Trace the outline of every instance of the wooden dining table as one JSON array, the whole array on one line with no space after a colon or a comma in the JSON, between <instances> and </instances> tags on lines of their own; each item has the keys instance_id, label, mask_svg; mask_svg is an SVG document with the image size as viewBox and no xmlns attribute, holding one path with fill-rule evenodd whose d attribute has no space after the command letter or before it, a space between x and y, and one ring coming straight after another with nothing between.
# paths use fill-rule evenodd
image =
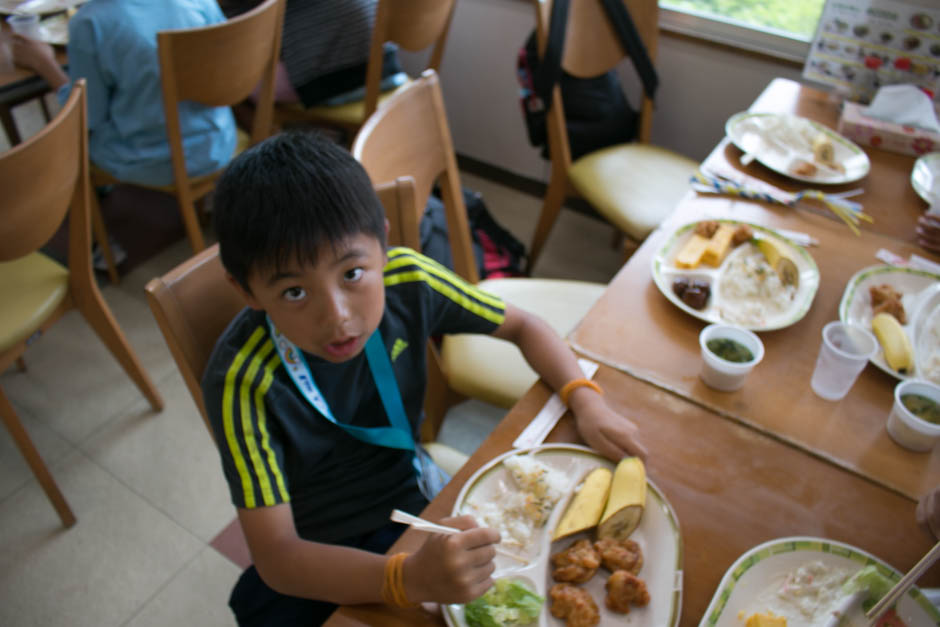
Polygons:
<instances>
[{"instance_id":1,"label":"wooden dining table","mask_svg":"<svg viewBox=\"0 0 940 627\"><path fill-rule=\"evenodd\" d=\"M938 262L938 258L913 245L914 222L927 205L910 189L909 178L914 158L866 148L872 170L865 179L834 189L863 188L859 199L874 222L857 235L821 208L792 208L723 196L689 193L672 214L635 252L568 340L577 353L601 364L595 378L612 408L637 422L648 450L647 473L677 513L682 541L682 604L679 625L698 626L723 576L739 556L765 541L788 536L812 536L843 542L872 554L905 573L937 542L914 520L917 498L940 484L940 452L914 453L895 444L884 430L896 379L869 364L844 400L833 402L816 397L809 385L824 322L838 318L838 305L848 280L859 268L880 263L873 255L881 247L905 257L913 253ZM651 260L680 224L712 217L731 218L763 226L807 232L820 241L811 251L821 278L812 306L802 319L787 327L761 335L767 354L739 391L718 392L705 387L697 377L701 362L697 335L706 323L673 306L652 282ZM486 462L511 449L516 438L550 398L551 391L539 381L512 409L422 515L433 521L451 514L461 488ZM839 105L824 92L779 78L771 82L751 110L796 113L835 128ZM444 625L442 616L431 606L406 611L381 605L341 606L326 624L333 627L372 625ZM791 191L800 187L757 163L741 165L741 151L723 140L704 163L718 164ZM547 438L548 442L581 442L573 418L567 413ZM424 533L408 530L389 551L416 551L424 540ZM940 586L940 568L934 566L918 581L921 586Z\"/></svg>"}]
</instances>

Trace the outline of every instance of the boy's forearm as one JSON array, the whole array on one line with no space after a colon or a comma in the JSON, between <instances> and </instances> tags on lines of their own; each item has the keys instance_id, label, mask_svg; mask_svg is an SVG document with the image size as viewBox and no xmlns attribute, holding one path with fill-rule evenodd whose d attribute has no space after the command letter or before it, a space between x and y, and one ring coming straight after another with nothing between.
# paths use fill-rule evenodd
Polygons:
<instances>
[{"instance_id":1,"label":"boy's forearm","mask_svg":"<svg viewBox=\"0 0 940 627\"><path fill-rule=\"evenodd\" d=\"M568 382L584 376L573 352L566 342L546 323L536 316L523 312L517 329L504 339L512 341L518 346L526 360L533 369L553 390L557 391Z\"/></svg>"},{"instance_id":2,"label":"boy's forearm","mask_svg":"<svg viewBox=\"0 0 940 627\"><path fill-rule=\"evenodd\" d=\"M266 554L253 555L254 562L262 578L269 587L285 595L328 601L337 604L382 603L381 592L386 556L348 547L311 542L297 538L295 540L267 547Z\"/></svg>"}]
</instances>

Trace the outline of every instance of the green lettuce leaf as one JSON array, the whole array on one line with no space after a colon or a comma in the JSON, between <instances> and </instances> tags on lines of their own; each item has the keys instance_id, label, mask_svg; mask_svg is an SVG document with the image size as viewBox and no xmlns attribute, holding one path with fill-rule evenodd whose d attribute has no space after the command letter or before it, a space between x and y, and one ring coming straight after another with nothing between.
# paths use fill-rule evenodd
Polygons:
<instances>
[{"instance_id":1,"label":"green lettuce leaf","mask_svg":"<svg viewBox=\"0 0 940 627\"><path fill-rule=\"evenodd\" d=\"M894 582L881 573L873 564L864 567L846 581L842 588L844 593L851 594L860 591L866 592L866 596L862 602L862 607L866 611L872 607L883 597L888 593L893 586Z\"/></svg>"},{"instance_id":2,"label":"green lettuce leaf","mask_svg":"<svg viewBox=\"0 0 940 627\"><path fill-rule=\"evenodd\" d=\"M493 586L484 595L465 605L465 619L470 627L510 627L532 624L539 616L544 599L530 590L521 582L510 579L498 579Z\"/></svg>"}]
</instances>

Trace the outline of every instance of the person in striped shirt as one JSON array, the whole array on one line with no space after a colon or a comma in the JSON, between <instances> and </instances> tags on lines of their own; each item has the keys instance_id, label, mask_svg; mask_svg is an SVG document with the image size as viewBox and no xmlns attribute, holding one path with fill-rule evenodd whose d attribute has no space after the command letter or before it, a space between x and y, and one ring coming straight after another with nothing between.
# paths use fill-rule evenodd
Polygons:
<instances>
[{"instance_id":1,"label":"person in striped shirt","mask_svg":"<svg viewBox=\"0 0 940 627\"><path fill-rule=\"evenodd\" d=\"M583 376L571 350L543 321L467 283L435 261L407 248L386 248L387 222L367 174L346 150L311 134L295 132L275 136L235 158L219 181L214 198L214 216L222 262L230 280L248 304L220 337L203 376L203 393L230 490L254 563L237 582L229 602L240 625L319 625L338 604L439 602L466 603L491 587L497 533L466 516L440 521L465 531L449 536L430 534L420 550L398 561L383 555L404 528L388 520L393 508L419 514L433 495L428 479L435 471L416 442L425 388L427 339L449 333L485 333L516 343L536 372L556 390ZM612 411L594 388L575 384L568 400L584 440L614 461L628 454L646 455L633 423Z\"/></svg>"}]
</instances>

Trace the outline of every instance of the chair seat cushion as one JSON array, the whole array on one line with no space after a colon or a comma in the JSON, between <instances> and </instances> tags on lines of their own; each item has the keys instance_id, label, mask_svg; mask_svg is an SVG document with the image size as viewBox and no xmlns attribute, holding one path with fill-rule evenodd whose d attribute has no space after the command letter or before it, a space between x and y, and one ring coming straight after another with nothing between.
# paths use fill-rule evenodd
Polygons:
<instances>
[{"instance_id":1,"label":"chair seat cushion","mask_svg":"<svg viewBox=\"0 0 940 627\"><path fill-rule=\"evenodd\" d=\"M469 458L467 455L449 446L439 442L438 441L424 443L422 445L437 466L443 470L452 478L466 462Z\"/></svg>"},{"instance_id":2,"label":"chair seat cushion","mask_svg":"<svg viewBox=\"0 0 940 627\"><path fill-rule=\"evenodd\" d=\"M698 165L695 161L663 148L637 143L612 146L586 155L573 163L569 171L569 178L573 187L605 218L635 240L641 241L667 217L689 188L689 180Z\"/></svg>"},{"instance_id":3,"label":"chair seat cushion","mask_svg":"<svg viewBox=\"0 0 940 627\"><path fill-rule=\"evenodd\" d=\"M365 100L357 100L346 104L331 106L315 106L305 109L300 105L290 105L291 113L302 115L305 113L312 118L331 122L338 125L349 126L358 126L365 120ZM380 94L377 106L381 106L385 101L406 87L411 82L410 80L395 88Z\"/></svg>"},{"instance_id":4,"label":"chair seat cushion","mask_svg":"<svg viewBox=\"0 0 940 627\"><path fill-rule=\"evenodd\" d=\"M538 376L528 365L521 352L514 344L490 336L477 334L445 335L441 351L442 362L450 387L458 393L509 409L537 381ZM502 298L517 307L535 314L547 322L561 337L565 337L572 331L603 292L605 285L576 281L510 278L481 281L479 287Z\"/></svg>"},{"instance_id":5,"label":"chair seat cushion","mask_svg":"<svg viewBox=\"0 0 940 627\"><path fill-rule=\"evenodd\" d=\"M38 329L63 301L68 293L69 272L65 267L41 253L32 253L16 260L0 263L0 347L0 353L26 338Z\"/></svg>"}]
</instances>

